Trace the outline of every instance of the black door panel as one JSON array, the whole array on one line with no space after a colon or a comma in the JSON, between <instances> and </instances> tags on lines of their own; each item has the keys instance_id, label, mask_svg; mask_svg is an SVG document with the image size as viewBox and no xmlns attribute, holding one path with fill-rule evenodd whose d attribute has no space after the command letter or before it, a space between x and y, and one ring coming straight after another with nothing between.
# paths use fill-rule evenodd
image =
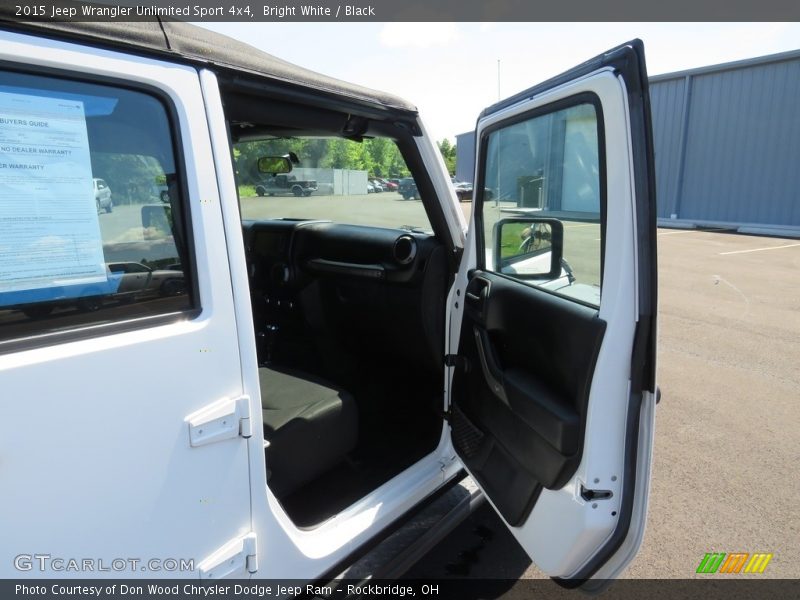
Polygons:
<instances>
[{"instance_id":1,"label":"black door panel","mask_svg":"<svg viewBox=\"0 0 800 600\"><path fill-rule=\"evenodd\" d=\"M466 465L485 488L506 520L513 525L524 521L534 504L542 487L558 489L573 475L580 461L587 402L595 364L605 329L605 322L598 317L596 310L493 273L479 271L474 273L466 292L466 307L459 352L465 358L466 372L454 377L453 436L454 442Z\"/></svg>"},{"instance_id":2,"label":"black door panel","mask_svg":"<svg viewBox=\"0 0 800 600\"><path fill-rule=\"evenodd\" d=\"M572 455L578 450L580 421L577 411L568 406L557 396L535 378L520 369L510 369L505 372L505 387L511 410L529 427L534 430L561 454Z\"/></svg>"}]
</instances>

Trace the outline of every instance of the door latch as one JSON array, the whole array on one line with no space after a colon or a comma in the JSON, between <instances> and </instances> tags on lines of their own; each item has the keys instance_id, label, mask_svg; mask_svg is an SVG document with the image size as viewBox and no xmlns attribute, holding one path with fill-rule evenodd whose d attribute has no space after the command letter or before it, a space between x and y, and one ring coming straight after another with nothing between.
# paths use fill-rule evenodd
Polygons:
<instances>
[{"instance_id":1,"label":"door latch","mask_svg":"<svg viewBox=\"0 0 800 600\"><path fill-rule=\"evenodd\" d=\"M598 500L604 500L609 499L613 497L613 492L610 490L599 490L589 489L582 485L580 493L582 499L587 502L590 502Z\"/></svg>"}]
</instances>

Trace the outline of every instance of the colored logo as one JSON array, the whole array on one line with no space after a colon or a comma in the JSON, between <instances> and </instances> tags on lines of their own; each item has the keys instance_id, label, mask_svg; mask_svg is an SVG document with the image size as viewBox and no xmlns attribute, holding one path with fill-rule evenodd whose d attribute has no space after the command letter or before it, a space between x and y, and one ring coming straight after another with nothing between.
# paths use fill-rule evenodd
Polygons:
<instances>
[{"instance_id":1,"label":"colored logo","mask_svg":"<svg viewBox=\"0 0 800 600\"><path fill-rule=\"evenodd\" d=\"M735 574L744 573L763 573L774 555L771 553L756 553L752 554L746 553L706 553L697 568L696 573L708 574L723 573Z\"/></svg>"}]
</instances>

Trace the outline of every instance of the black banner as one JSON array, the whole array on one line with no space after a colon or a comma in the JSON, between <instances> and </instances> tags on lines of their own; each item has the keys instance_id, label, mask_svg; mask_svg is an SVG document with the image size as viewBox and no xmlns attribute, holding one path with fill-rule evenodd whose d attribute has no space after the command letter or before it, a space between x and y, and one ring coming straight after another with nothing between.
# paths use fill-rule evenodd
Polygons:
<instances>
[{"instance_id":1,"label":"black banner","mask_svg":"<svg viewBox=\"0 0 800 600\"><path fill-rule=\"evenodd\" d=\"M221 580L217 581L155 580L0 580L0 596L4 599L79 600L93 599L106 600L150 600L166 598L180 600L239 599L307 599L394 598L430 598L438 600L460 600L504 598L554 598L573 599L587 596L578 591L565 588L548 579L517 580L464 578L460 579L380 581L372 580L365 582L341 580L330 584L318 584L289 580ZM711 576L703 579L684 580L678 579L620 580L606 583L608 588L598 597L604 600L635 600L656 598L690 600L749 600L755 598L796 598L800 596L800 580L748 578L726 578Z\"/></svg>"},{"instance_id":2,"label":"black banner","mask_svg":"<svg viewBox=\"0 0 800 600\"><path fill-rule=\"evenodd\" d=\"M91 2L68 0L11 0L10 9L15 18L37 21L130 21L151 20L155 17L188 21L271 22L506 22L607 21L631 22L642 21L705 21L724 22L747 21L800 21L800 3L793 0L684 0L559 0L380 0L349 0L345 2L322 0L152 0L146 2L132 2L128 0L95 0Z\"/></svg>"}]
</instances>

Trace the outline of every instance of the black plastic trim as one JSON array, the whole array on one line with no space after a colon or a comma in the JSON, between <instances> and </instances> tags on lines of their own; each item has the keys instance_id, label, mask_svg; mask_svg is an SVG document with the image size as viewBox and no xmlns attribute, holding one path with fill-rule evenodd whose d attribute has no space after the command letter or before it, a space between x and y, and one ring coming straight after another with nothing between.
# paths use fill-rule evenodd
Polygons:
<instances>
[{"instance_id":1,"label":"black plastic trim","mask_svg":"<svg viewBox=\"0 0 800 600\"><path fill-rule=\"evenodd\" d=\"M365 277L369 279L385 279L385 270L381 265L375 264L363 264L335 261L319 258L314 258L306 261L305 265L307 269L321 273L326 273L356 277Z\"/></svg>"},{"instance_id":2,"label":"black plastic trim","mask_svg":"<svg viewBox=\"0 0 800 600\"><path fill-rule=\"evenodd\" d=\"M267 95L271 98L302 104L311 107L320 106L346 114L362 116L369 119L388 120L396 119L404 124L413 135L417 136L422 134L416 123L416 114L376 103L372 103L349 96L341 96L299 84L261 76L255 74L250 78L237 71L222 66L188 61L182 58L181 62L186 62L200 68L204 68L214 71L221 79L221 85L230 85L236 88ZM174 61L174 57L167 58Z\"/></svg>"}]
</instances>

